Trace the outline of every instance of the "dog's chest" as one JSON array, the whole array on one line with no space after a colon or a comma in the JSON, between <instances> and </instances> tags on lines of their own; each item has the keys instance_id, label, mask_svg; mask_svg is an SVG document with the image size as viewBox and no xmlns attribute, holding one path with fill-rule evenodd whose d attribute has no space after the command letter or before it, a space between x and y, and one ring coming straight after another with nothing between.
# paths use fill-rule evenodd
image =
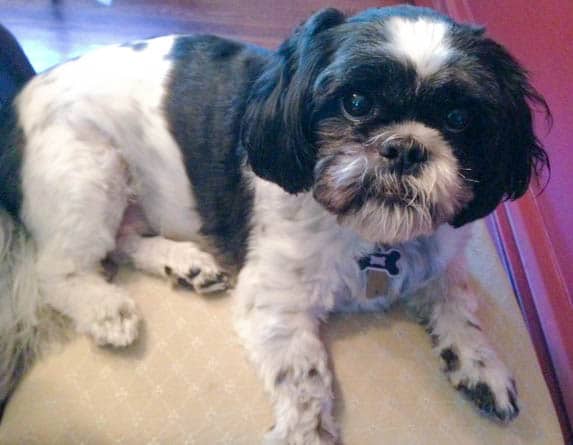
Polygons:
<instances>
[{"instance_id":1,"label":"dog's chest","mask_svg":"<svg viewBox=\"0 0 573 445\"><path fill-rule=\"evenodd\" d=\"M442 226L432 235L391 246L367 243L351 234L342 235L346 232L338 227L339 234L331 237L313 260L317 264L322 264L322 268L308 268L305 278L310 282L314 280L319 283L317 287L323 296L330 295L334 303L332 310L376 310L385 309L399 299L406 298L443 274L450 263L463 252L463 248L468 235L466 231L457 231L448 226Z\"/></svg>"},{"instance_id":2,"label":"dog's chest","mask_svg":"<svg viewBox=\"0 0 573 445\"><path fill-rule=\"evenodd\" d=\"M283 289L291 295L296 294L303 298L310 299L326 309L378 309L394 301L400 296L413 291L443 271L448 263L459 251L461 231L455 230L448 226L441 227L433 235L393 246L381 246L363 240L353 231L338 224L335 217L320 207L309 194L295 196L286 194L276 186L265 181L258 180L247 264L249 277L258 276L257 281L270 290Z\"/></svg>"}]
</instances>

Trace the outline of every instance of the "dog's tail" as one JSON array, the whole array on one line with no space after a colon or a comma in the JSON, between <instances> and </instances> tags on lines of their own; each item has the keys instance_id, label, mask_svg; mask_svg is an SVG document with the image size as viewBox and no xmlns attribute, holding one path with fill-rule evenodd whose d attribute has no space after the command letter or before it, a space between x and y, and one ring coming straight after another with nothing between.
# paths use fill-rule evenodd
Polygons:
<instances>
[{"instance_id":1,"label":"dog's tail","mask_svg":"<svg viewBox=\"0 0 573 445\"><path fill-rule=\"evenodd\" d=\"M0 206L0 414L6 400L14 388L18 379L27 368L36 354L40 344L41 317L40 311L40 296L38 288L38 281L35 275L35 257L34 246L23 226L15 220Z\"/></svg>"}]
</instances>

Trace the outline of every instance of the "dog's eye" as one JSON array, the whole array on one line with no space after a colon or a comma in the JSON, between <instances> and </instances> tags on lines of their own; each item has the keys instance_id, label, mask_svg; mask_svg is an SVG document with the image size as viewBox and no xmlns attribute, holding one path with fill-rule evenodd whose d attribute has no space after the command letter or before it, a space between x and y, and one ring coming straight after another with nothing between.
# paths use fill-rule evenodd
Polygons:
<instances>
[{"instance_id":1,"label":"dog's eye","mask_svg":"<svg viewBox=\"0 0 573 445\"><path fill-rule=\"evenodd\" d=\"M363 94L359 93L352 93L345 96L342 101L342 105L345 112L352 117L356 118L366 116L371 110L373 105L371 99L367 96Z\"/></svg>"},{"instance_id":2,"label":"dog's eye","mask_svg":"<svg viewBox=\"0 0 573 445\"><path fill-rule=\"evenodd\" d=\"M470 114L467 110L463 109L454 109L449 111L446 117L446 129L451 132L460 132L466 129L470 122Z\"/></svg>"}]
</instances>

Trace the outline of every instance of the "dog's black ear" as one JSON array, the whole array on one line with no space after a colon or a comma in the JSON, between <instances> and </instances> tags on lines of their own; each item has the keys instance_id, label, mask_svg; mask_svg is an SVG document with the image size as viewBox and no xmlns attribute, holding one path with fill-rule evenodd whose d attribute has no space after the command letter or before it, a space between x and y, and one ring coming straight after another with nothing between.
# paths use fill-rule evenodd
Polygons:
<instances>
[{"instance_id":1,"label":"dog's black ear","mask_svg":"<svg viewBox=\"0 0 573 445\"><path fill-rule=\"evenodd\" d=\"M488 38L482 38L476 48L479 59L495 77L500 97L497 100L496 122L492 123L490 142L493 146L490 152L496 157L490 160L490 165L487 169L489 174L484 174L474 186L474 198L457 216L453 223L457 227L490 214L503 199L515 200L522 196L527 190L532 179L537 179L544 169L550 170L549 157L534 133L532 109L538 108L544 113L546 118L551 122L551 115L548 105L540 94L533 88L528 79L527 73L513 57L499 44Z\"/></svg>"},{"instance_id":2,"label":"dog's black ear","mask_svg":"<svg viewBox=\"0 0 573 445\"><path fill-rule=\"evenodd\" d=\"M345 18L341 12L335 9L326 9L316 13L296 29L292 36L281 45L253 86L248 99L241 132L241 141L247 151L250 164L257 175L276 183L290 193L296 193L310 188L313 181L313 171L316 158L316 149L311 140L312 89L314 80L331 56L331 39L325 38L321 33L344 22Z\"/></svg>"}]
</instances>

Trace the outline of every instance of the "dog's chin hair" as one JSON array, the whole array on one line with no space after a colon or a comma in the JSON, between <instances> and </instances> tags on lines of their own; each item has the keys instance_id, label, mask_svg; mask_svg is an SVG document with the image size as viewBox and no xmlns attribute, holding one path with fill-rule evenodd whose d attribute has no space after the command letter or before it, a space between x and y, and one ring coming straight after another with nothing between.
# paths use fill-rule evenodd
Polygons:
<instances>
[{"instance_id":1,"label":"dog's chin hair","mask_svg":"<svg viewBox=\"0 0 573 445\"><path fill-rule=\"evenodd\" d=\"M422 235L427 235L433 232L440 223L433 218L429 210L419 206L406 206L380 203L370 200L357 211L338 216L338 221L340 225L350 228L366 240L373 242L392 244L403 242Z\"/></svg>"},{"instance_id":2,"label":"dog's chin hair","mask_svg":"<svg viewBox=\"0 0 573 445\"><path fill-rule=\"evenodd\" d=\"M339 223L354 230L368 241L386 243L404 242L419 236L431 234L438 226L451 220L472 197L472 193L460 174L458 161L449 145L443 142L438 149L432 150L432 160L418 175L398 176L373 166L368 157L364 154L362 146L350 145L340 150L339 154L328 156L320 160L316 168L317 179L314 191L315 199L338 216Z\"/></svg>"}]
</instances>

